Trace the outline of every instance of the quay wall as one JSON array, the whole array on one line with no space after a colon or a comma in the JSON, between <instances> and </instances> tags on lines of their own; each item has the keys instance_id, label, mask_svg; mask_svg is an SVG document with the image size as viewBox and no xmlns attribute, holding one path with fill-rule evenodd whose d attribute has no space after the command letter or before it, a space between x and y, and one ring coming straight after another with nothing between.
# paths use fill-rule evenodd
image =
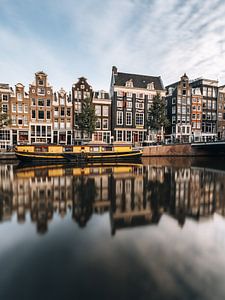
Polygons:
<instances>
[{"instance_id":1,"label":"quay wall","mask_svg":"<svg viewBox=\"0 0 225 300\"><path fill-rule=\"evenodd\" d=\"M17 159L15 153L13 152L0 152L0 161L9 160L15 160Z\"/></svg>"},{"instance_id":2,"label":"quay wall","mask_svg":"<svg viewBox=\"0 0 225 300\"><path fill-rule=\"evenodd\" d=\"M147 146L143 148L143 157L156 156L154 157L161 156L194 156L195 154L191 147L191 144L179 144L177 145L161 145L151 146Z\"/></svg>"}]
</instances>

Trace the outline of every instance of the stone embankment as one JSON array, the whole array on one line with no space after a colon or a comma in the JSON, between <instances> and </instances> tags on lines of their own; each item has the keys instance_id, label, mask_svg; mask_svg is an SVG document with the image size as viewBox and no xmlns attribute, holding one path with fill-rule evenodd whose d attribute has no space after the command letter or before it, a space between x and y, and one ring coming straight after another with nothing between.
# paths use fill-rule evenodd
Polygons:
<instances>
[{"instance_id":1,"label":"stone embankment","mask_svg":"<svg viewBox=\"0 0 225 300\"><path fill-rule=\"evenodd\" d=\"M190 144L179 144L175 145L164 145L148 146L144 147L143 152L143 156L146 157L153 156L157 157L162 156L175 156L173 157L182 156L193 156L194 154Z\"/></svg>"},{"instance_id":2,"label":"stone embankment","mask_svg":"<svg viewBox=\"0 0 225 300\"><path fill-rule=\"evenodd\" d=\"M13 160L17 159L15 153L13 152L0 152L0 161L3 160Z\"/></svg>"}]
</instances>

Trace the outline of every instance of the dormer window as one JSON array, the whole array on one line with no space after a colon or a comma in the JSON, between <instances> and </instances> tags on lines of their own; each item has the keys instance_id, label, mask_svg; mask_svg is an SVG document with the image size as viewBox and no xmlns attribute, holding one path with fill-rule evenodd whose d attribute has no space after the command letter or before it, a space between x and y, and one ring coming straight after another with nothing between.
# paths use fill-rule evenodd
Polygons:
<instances>
[{"instance_id":1,"label":"dormer window","mask_svg":"<svg viewBox=\"0 0 225 300\"><path fill-rule=\"evenodd\" d=\"M43 86L44 85L44 81L42 80L38 80L38 85Z\"/></svg>"},{"instance_id":2,"label":"dormer window","mask_svg":"<svg viewBox=\"0 0 225 300\"><path fill-rule=\"evenodd\" d=\"M126 82L126 87L133 87L133 82L131 78L130 80Z\"/></svg>"},{"instance_id":3,"label":"dormer window","mask_svg":"<svg viewBox=\"0 0 225 300\"><path fill-rule=\"evenodd\" d=\"M155 89L154 84L154 82L149 83L147 85L147 89L150 90L154 90Z\"/></svg>"}]
</instances>

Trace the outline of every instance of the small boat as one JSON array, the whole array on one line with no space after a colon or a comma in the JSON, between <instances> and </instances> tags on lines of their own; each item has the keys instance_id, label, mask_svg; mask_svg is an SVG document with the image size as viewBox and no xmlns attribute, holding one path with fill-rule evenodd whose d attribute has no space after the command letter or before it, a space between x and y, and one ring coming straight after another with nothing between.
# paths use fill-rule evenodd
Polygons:
<instances>
[{"instance_id":1,"label":"small boat","mask_svg":"<svg viewBox=\"0 0 225 300\"><path fill-rule=\"evenodd\" d=\"M67 162L76 163L114 162L133 162L141 159L142 154L142 150L133 148L131 144L88 144L79 146L67 145L56 145L41 144L37 145L19 145L15 147L15 153L18 159L24 162L30 162L41 163L45 162L49 163L62 163L60 162L69 163Z\"/></svg>"}]
</instances>

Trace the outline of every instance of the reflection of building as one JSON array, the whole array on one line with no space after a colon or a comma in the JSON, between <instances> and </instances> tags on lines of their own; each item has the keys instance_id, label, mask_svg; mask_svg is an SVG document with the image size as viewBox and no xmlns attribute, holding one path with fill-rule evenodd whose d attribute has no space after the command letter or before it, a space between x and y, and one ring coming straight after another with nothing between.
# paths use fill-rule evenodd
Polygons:
<instances>
[{"instance_id":1,"label":"reflection of building","mask_svg":"<svg viewBox=\"0 0 225 300\"><path fill-rule=\"evenodd\" d=\"M0 221L9 220L15 212L19 223L26 222L29 213L32 221L37 225L38 232L45 233L48 228L48 223L56 215L63 217L69 214L80 227L85 227L94 214L100 214L110 213L111 224L113 235L119 228L158 223L164 211L177 219L179 224L183 226L187 217L199 220L204 217L209 217L215 212L225 215L225 201L224 197L225 183L225 172L195 167L178 167L150 165L146 166L103 166L99 167L91 166L83 168L62 167L50 166L43 168L39 167L33 168L16 169L11 165L0 165Z\"/></svg>"}]
</instances>

